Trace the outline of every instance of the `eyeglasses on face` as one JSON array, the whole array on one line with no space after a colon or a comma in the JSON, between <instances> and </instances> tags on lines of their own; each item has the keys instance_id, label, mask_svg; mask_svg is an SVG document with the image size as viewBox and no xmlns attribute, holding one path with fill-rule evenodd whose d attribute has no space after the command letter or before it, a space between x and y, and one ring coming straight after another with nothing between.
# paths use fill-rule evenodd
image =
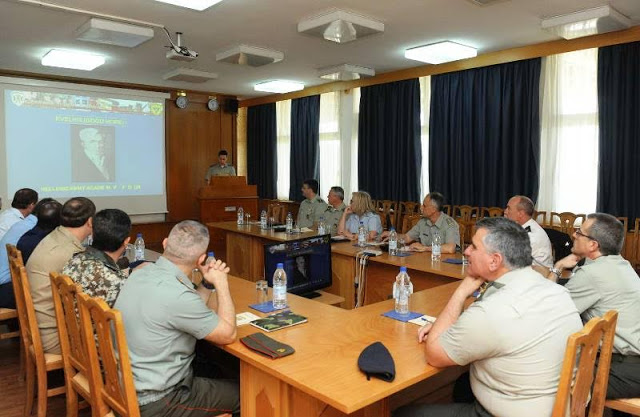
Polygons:
<instances>
[{"instance_id":1,"label":"eyeglasses on face","mask_svg":"<svg viewBox=\"0 0 640 417\"><path fill-rule=\"evenodd\" d=\"M582 232L580 228L579 228L575 230L575 234L578 236L581 236L593 241L597 242L597 239Z\"/></svg>"}]
</instances>

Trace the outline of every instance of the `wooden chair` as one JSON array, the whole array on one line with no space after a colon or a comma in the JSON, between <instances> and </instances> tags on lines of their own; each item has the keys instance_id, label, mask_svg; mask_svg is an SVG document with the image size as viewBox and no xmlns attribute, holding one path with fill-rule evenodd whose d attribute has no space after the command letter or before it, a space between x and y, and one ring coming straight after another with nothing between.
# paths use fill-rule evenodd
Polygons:
<instances>
[{"instance_id":1,"label":"wooden chair","mask_svg":"<svg viewBox=\"0 0 640 417\"><path fill-rule=\"evenodd\" d=\"M625 233L628 231L628 218L626 217L616 217L623 225Z\"/></svg>"},{"instance_id":2,"label":"wooden chair","mask_svg":"<svg viewBox=\"0 0 640 417\"><path fill-rule=\"evenodd\" d=\"M602 416L605 402L615 330L618 315L617 311L609 311L601 318L597 317L590 320L582 330L570 336L568 340L555 402L551 417L564 417L567 409L570 409L570 417L584 417L587 405L589 405L589 417L595 417ZM598 363L597 371L595 371L596 358Z\"/></svg>"},{"instance_id":3,"label":"wooden chair","mask_svg":"<svg viewBox=\"0 0 640 417\"><path fill-rule=\"evenodd\" d=\"M269 218L273 217L275 222L280 224L284 224L286 219L286 208L284 205L277 203L272 203L274 204L269 204L267 212L268 219Z\"/></svg>"},{"instance_id":4,"label":"wooden chair","mask_svg":"<svg viewBox=\"0 0 640 417\"><path fill-rule=\"evenodd\" d=\"M99 417L112 416L116 414L122 417L139 417L140 415L131 367L124 326L120 311L109 308L104 300L90 297L86 294L79 292L76 298L78 303L82 333L89 361L91 384L95 388L93 399L95 412L91 415Z\"/></svg>"},{"instance_id":5,"label":"wooden chair","mask_svg":"<svg viewBox=\"0 0 640 417\"><path fill-rule=\"evenodd\" d=\"M621 399L609 400L605 401L605 407L611 409L620 411L631 414L633 416L640 416L640 398L630 398L628 399Z\"/></svg>"},{"instance_id":6,"label":"wooden chair","mask_svg":"<svg viewBox=\"0 0 640 417\"><path fill-rule=\"evenodd\" d=\"M586 219L586 214L576 214L569 212L565 212L559 213L555 212L551 212L550 219L550 223L552 227L565 233L569 235L573 240L573 234L575 231L575 224L578 219L581 219L582 224Z\"/></svg>"},{"instance_id":7,"label":"wooden chair","mask_svg":"<svg viewBox=\"0 0 640 417\"><path fill-rule=\"evenodd\" d=\"M47 398L65 393L65 387L48 388L47 372L55 370L63 369L63 363L61 355L44 353L36 317L30 286L24 266L15 257L10 259L10 270L12 277L22 335L25 351L26 383L26 395L25 416L31 416L34 403L35 389L37 383L37 417L45 417L47 409Z\"/></svg>"},{"instance_id":8,"label":"wooden chair","mask_svg":"<svg viewBox=\"0 0 640 417\"><path fill-rule=\"evenodd\" d=\"M442 208L442 212L446 213L446 214L451 216L451 212L452 208L451 205L443 205Z\"/></svg>"},{"instance_id":9,"label":"wooden chair","mask_svg":"<svg viewBox=\"0 0 640 417\"><path fill-rule=\"evenodd\" d=\"M420 214L420 209L421 203L402 201L399 204L398 214L396 224L403 227L404 225L404 218L409 215Z\"/></svg>"},{"instance_id":10,"label":"wooden chair","mask_svg":"<svg viewBox=\"0 0 640 417\"><path fill-rule=\"evenodd\" d=\"M397 223L396 218L398 211L398 202L391 200L377 200L376 209L382 220L383 229L388 229L392 227L396 227Z\"/></svg>"},{"instance_id":11,"label":"wooden chair","mask_svg":"<svg viewBox=\"0 0 640 417\"><path fill-rule=\"evenodd\" d=\"M463 205L459 206L453 206L453 213L452 217L462 226L464 226L464 233L461 232L461 241L466 242L471 242L471 236L470 234L475 225L475 222L478 217L479 210L478 207L474 207L467 205Z\"/></svg>"},{"instance_id":12,"label":"wooden chair","mask_svg":"<svg viewBox=\"0 0 640 417\"><path fill-rule=\"evenodd\" d=\"M418 223L421 218L422 218L420 214L411 214L404 217L402 227L401 234L405 234Z\"/></svg>"},{"instance_id":13,"label":"wooden chair","mask_svg":"<svg viewBox=\"0 0 640 417\"><path fill-rule=\"evenodd\" d=\"M547 225L547 212L545 211L535 211L534 209L534 212L532 216L532 218L542 226Z\"/></svg>"},{"instance_id":14,"label":"wooden chair","mask_svg":"<svg viewBox=\"0 0 640 417\"><path fill-rule=\"evenodd\" d=\"M76 417L78 413L78 394L93 406L91 394L93 390L88 372L90 371L85 345L81 336L79 320L77 312L76 297L83 290L73 282L70 277L52 272L50 276L54 305L64 367L66 391L66 401L67 417Z\"/></svg>"},{"instance_id":15,"label":"wooden chair","mask_svg":"<svg viewBox=\"0 0 640 417\"><path fill-rule=\"evenodd\" d=\"M22 334L20 330L14 332L8 331L0 334L0 340L16 337L20 337L20 349L19 358L20 362L19 377L21 381L25 379L25 345L22 339ZM17 262L19 266L24 266L21 252L14 245L8 244L6 245L7 255L10 263L13 258ZM14 319L13 315L15 314L15 318L18 322L19 326L21 326L18 313L17 306L18 303L16 299L16 309L10 309L0 308L0 322L7 320ZM15 285L12 278L13 287ZM14 290L14 298L16 296Z\"/></svg>"},{"instance_id":16,"label":"wooden chair","mask_svg":"<svg viewBox=\"0 0 640 417\"><path fill-rule=\"evenodd\" d=\"M480 216L481 218L488 217L502 217L504 214L504 209L500 207L483 207L481 208L480 209Z\"/></svg>"}]
</instances>

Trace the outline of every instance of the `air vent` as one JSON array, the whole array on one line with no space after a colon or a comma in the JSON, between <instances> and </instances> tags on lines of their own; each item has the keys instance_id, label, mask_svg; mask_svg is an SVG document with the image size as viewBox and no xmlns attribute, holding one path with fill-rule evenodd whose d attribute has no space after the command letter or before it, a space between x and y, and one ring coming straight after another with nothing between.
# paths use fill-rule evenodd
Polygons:
<instances>
[{"instance_id":1,"label":"air vent","mask_svg":"<svg viewBox=\"0 0 640 417\"><path fill-rule=\"evenodd\" d=\"M164 75L163 78L165 80L176 81L180 81L192 83L201 83L218 78L218 74L214 73L201 71L185 68L178 68Z\"/></svg>"},{"instance_id":2,"label":"air vent","mask_svg":"<svg viewBox=\"0 0 640 417\"><path fill-rule=\"evenodd\" d=\"M489 6L498 3L509 1L510 0L467 0L470 2L476 5L481 6Z\"/></svg>"}]
</instances>

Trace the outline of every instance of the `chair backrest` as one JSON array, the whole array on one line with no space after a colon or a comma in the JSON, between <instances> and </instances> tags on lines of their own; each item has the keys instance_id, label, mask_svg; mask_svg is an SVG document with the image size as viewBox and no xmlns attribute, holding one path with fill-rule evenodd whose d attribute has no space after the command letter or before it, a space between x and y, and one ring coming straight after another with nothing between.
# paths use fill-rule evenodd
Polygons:
<instances>
[{"instance_id":1,"label":"chair backrest","mask_svg":"<svg viewBox=\"0 0 640 417\"><path fill-rule=\"evenodd\" d=\"M480 211L480 216L483 217L502 217L504 214L504 209L500 207L482 207Z\"/></svg>"},{"instance_id":2,"label":"chair backrest","mask_svg":"<svg viewBox=\"0 0 640 417\"><path fill-rule=\"evenodd\" d=\"M564 417L568 406L571 417L584 417L589 402L589 417L602 416L607 388L613 344L618 313L614 311L608 311L602 318L596 317L590 320L582 330L570 336L568 340L555 402L552 417ZM597 372L594 372L596 365L596 358L598 363Z\"/></svg>"},{"instance_id":3,"label":"chair backrest","mask_svg":"<svg viewBox=\"0 0 640 417\"><path fill-rule=\"evenodd\" d=\"M396 227L397 207L397 202L392 200L377 200L376 207L378 213L382 219L382 223L383 229L388 229L393 226Z\"/></svg>"},{"instance_id":4,"label":"chair backrest","mask_svg":"<svg viewBox=\"0 0 640 417\"><path fill-rule=\"evenodd\" d=\"M453 206L453 213L452 217L459 219L465 222L471 222L473 215L478 213L478 208L467 205L462 205L458 206Z\"/></svg>"},{"instance_id":5,"label":"chair backrest","mask_svg":"<svg viewBox=\"0 0 640 417\"><path fill-rule=\"evenodd\" d=\"M267 212L268 217L273 217L276 223L284 223L286 215L286 208L284 205L277 203L269 204Z\"/></svg>"},{"instance_id":6,"label":"chair backrest","mask_svg":"<svg viewBox=\"0 0 640 417\"><path fill-rule=\"evenodd\" d=\"M398 226L404 226L404 218L409 215L416 214L420 214L420 209L421 203L404 201L399 202L398 214L396 222Z\"/></svg>"},{"instance_id":7,"label":"chair backrest","mask_svg":"<svg viewBox=\"0 0 640 417\"><path fill-rule=\"evenodd\" d=\"M20 326L26 353L32 349L34 354L36 368L46 369L46 365L43 348L32 297L30 284L27 275L26 270L22 262L22 257L20 253L18 257L9 255L10 269L16 301Z\"/></svg>"},{"instance_id":8,"label":"chair backrest","mask_svg":"<svg viewBox=\"0 0 640 417\"><path fill-rule=\"evenodd\" d=\"M81 333L85 343L91 370L89 374L96 393L96 408L100 417L104 417L110 410L123 417L139 417L140 415L131 367L124 326L120 312L109 307L103 299L89 297L86 293L78 293L77 298L82 329ZM102 373L100 366L102 362Z\"/></svg>"},{"instance_id":9,"label":"chair backrest","mask_svg":"<svg viewBox=\"0 0 640 417\"><path fill-rule=\"evenodd\" d=\"M442 206L442 212L446 213L447 215L451 216L452 210L452 206L447 204Z\"/></svg>"},{"instance_id":10,"label":"chair backrest","mask_svg":"<svg viewBox=\"0 0 640 417\"><path fill-rule=\"evenodd\" d=\"M52 292L63 361L65 370L65 377L70 380L78 371L88 376L89 368L86 350L81 334L76 298L78 293L82 292L81 288L71 280L69 276L51 272L50 279L52 286Z\"/></svg>"},{"instance_id":11,"label":"chair backrest","mask_svg":"<svg viewBox=\"0 0 640 417\"><path fill-rule=\"evenodd\" d=\"M421 218L421 214L411 214L404 217L403 222L402 229L401 233L404 234L408 232L412 228L416 225Z\"/></svg>"},{"instance_id":12,"label":"chair backrest","mask_svg":"<svg viewBox=\"0 0 640 417\"><path fill-rule=\"evenodd\" d=\"M583 223L586 219L586 214L576 214L569 212L565 212L559 213L555 212L551 212L550 223L553 227L567 234L573 239L573 234L575 231L575 222L580 218Z\"/></svg>"},{"instance_id":13,"label":"chair backrest","mask_svg":"<svg viewBox=\"0 0 640 417\"><path fill-rule=\"evenodd\" d=\"M532 218L542 226L547 225L547 212L545 211L538 211L534 210L534 212L532 216Z\"/></svg>"}]
</instances>

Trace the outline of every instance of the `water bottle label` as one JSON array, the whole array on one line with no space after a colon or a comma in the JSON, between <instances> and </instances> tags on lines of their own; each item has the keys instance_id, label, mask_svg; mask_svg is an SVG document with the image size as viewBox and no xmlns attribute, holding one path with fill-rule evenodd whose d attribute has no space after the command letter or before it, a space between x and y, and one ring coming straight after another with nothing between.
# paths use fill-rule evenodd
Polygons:
<instances>
[{"instance_id":1,"label":"water bottle label","mask_svg":"<svg viewBox=\"0 0 640 417\"><path fill-rule=\"evenodd\" d=\"M390 240L388 246L390 251L392 250L396 250L397 248L397 241L393 240Z\"/></svg>"},{"instance_id":2,"label":"water bottle label","mask_svg":"<svg viewBox=\"0 0 640 417\"><path fill-rule=\"evenodd\" d=\"M318 229L318 234L321 235L325 234L325 231L324 226L319 226Z\"/></svg>"}]
</instances>

